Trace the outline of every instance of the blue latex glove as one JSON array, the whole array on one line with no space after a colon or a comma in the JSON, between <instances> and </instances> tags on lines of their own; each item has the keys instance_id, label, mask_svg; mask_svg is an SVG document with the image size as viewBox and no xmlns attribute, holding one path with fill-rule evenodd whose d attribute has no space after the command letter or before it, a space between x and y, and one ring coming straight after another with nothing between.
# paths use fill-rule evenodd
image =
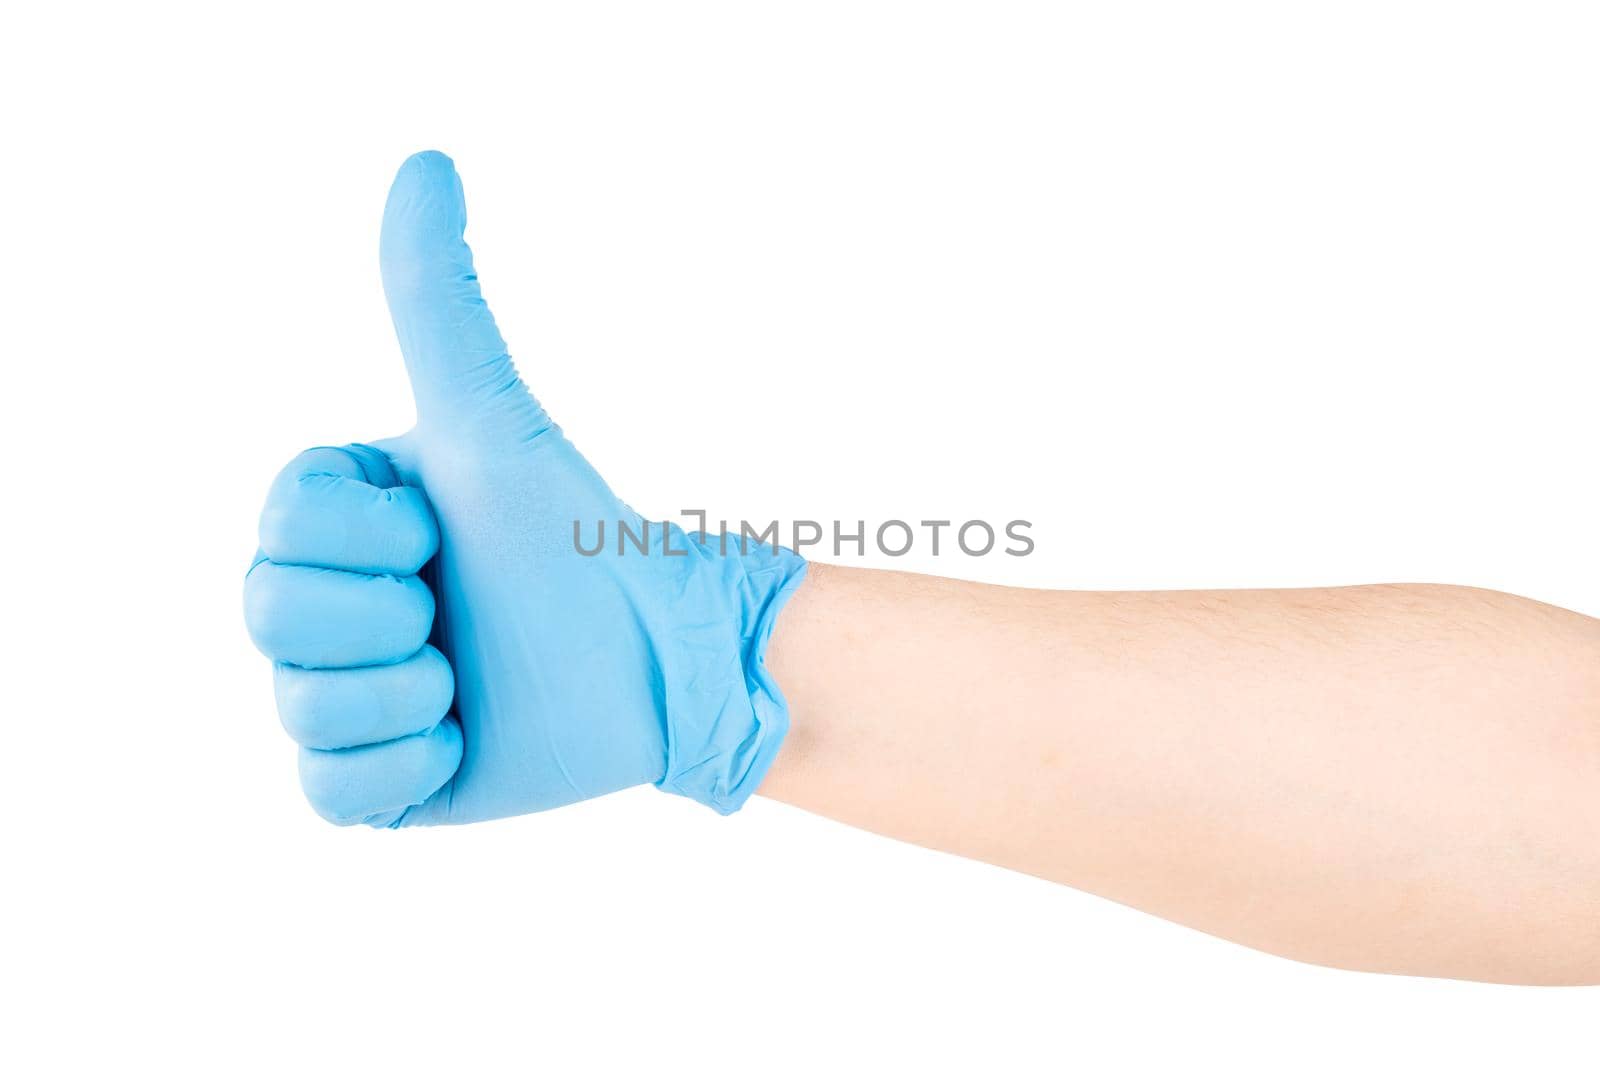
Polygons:
<instances>
[{"instance_id":1,"label":"blue latex glove","mask_svg":"<svg viewBox=\"0 0 1600 1067\"><path fill-rule=\"evenodd\" d=\"M645 550L618 538L619 522L638 538L644 521L615 496L523 385L483 298L464 237L465 211L459 179L448 157L431 151L407 159L395 179L384 214L381 255L384 285L417 404L415 429L378 445L312 449L293 460L273 484L260 524L260 552L246 579L245 612L252 639L274 664L280 718L301 747L301 782L314 808L332 822L392 826L466 822L543 810L645 782L730 813L757 787L787 732L787 708L762 659L776 615L803 578L805 562L789 551L742 540L689 537L679 527L650 522ZM606 550L589 558L574 547L575 520L591 550L603 520Z\"/></svg>"}]
</instances>

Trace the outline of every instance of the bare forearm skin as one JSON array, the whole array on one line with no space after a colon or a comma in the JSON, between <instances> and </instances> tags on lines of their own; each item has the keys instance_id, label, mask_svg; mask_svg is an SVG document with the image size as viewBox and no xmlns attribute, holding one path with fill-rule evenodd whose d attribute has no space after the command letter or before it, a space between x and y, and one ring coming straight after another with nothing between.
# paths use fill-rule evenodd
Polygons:
<instances>
[{"instance_id":1,"label":"bare forearm skin","mask_svg":"<svg viewBox=\"0 0 1600 1067\"><path fill-rule=\"evenodd\" d=\"M791 736L761 790L767 795L879 833L1042 876L1277 954L1346 968L1527 983L1600 983L1600 621L1506 594L1447 586L1375 586L1309 590L1121 593L1032 591L816 564L778 624L768 659L792 708Z\"/></svg>"}]
</instances>

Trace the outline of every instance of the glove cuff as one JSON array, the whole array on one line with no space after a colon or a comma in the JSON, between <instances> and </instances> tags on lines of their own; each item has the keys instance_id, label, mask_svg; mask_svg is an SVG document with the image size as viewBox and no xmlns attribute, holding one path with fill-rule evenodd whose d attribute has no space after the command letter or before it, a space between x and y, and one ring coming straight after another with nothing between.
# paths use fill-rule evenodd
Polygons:
<instances>
[{"instance_id":1,"label":"glove cuff","mask_svg":"<svg viewBox=\"0 0 1600 1067\"><path fill-rule=\"evenodd\" d=\"M666 708L667 758L665 775L656 785L663 791L690 797L723 814L735 813L758 787L788 734L788 705L765 664L766 645L779 613L802 581L807 563L788 549L730 535L719 537L686 537L689 552L701 557L706 566L693 568L721 587L712 599L726 610L717 620L681 620L685 662L678 664L687 682Z\"/></svg>"}]
</instances>

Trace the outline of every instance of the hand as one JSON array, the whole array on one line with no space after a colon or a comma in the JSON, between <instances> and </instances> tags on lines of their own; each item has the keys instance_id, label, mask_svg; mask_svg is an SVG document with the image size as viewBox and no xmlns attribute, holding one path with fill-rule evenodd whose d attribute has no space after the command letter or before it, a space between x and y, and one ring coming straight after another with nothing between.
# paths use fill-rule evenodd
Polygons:
<instances>
[{"instance_id":1,"label":"hand","mask_svg":"<svg viewBox=\"0 0 1600 1067\"><path fill-rule=\"evenodd\" d=\"M782 605L802 580L806 564L786 550L733 538L692 538L674 525L645 521L620 501L523 385L483 298L464 237L465 211L459 180L449 158L429 151L407 159L394 181L384 215L381 256L385 289L417 404L416 428L378 445L312 449L296 458L275 480L261 519L259 554L246 579L245 612L252 639L273 660L280 716L301 749L301 782L314 808L331 822L390 826L467 822L547 809L646 782L728 813L737 809L760 782L787 732L787 707L762 662L767 638Z\"/></svg>"}]
</instances>

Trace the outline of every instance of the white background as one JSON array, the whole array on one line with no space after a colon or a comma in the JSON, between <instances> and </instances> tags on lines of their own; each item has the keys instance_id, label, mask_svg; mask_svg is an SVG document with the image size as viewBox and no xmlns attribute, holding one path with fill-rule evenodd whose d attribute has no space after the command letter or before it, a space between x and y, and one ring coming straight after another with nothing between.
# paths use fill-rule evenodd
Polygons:
<instances>
[{"instance_id":1,"label":"white background","mask_svg":"<svg viewBox=\"0 0 1600 1067\"><path fill-rule=\"evenodd\" d=\"M1600 989L1536 990L1339 973L1272 958L1040 881L879 839L760 799L729 820L645 788L538 817L439 832L336 831L310 814L238 607L266 483L298 449L403 431L411 406L376 275L377 225L391 172L414 149L443 148L461 165L485 290L535 391L620 493L647 515L700 506L727 517L1031 519L1039 548L1030 558L911 555L893 564L1012 584L1075 587L1255 586L1405 580L1482 584L1600 613L1594 370L1600 350L1600 34L1588 3L687 4L472 8L459 5L37 6L0 24L6 513L4 930L0 1057L14 1063L151 1051L173 1060L372 1063L865 1062L1594 1063L1600 1050Z\"/></svg>"}]
</instances>

